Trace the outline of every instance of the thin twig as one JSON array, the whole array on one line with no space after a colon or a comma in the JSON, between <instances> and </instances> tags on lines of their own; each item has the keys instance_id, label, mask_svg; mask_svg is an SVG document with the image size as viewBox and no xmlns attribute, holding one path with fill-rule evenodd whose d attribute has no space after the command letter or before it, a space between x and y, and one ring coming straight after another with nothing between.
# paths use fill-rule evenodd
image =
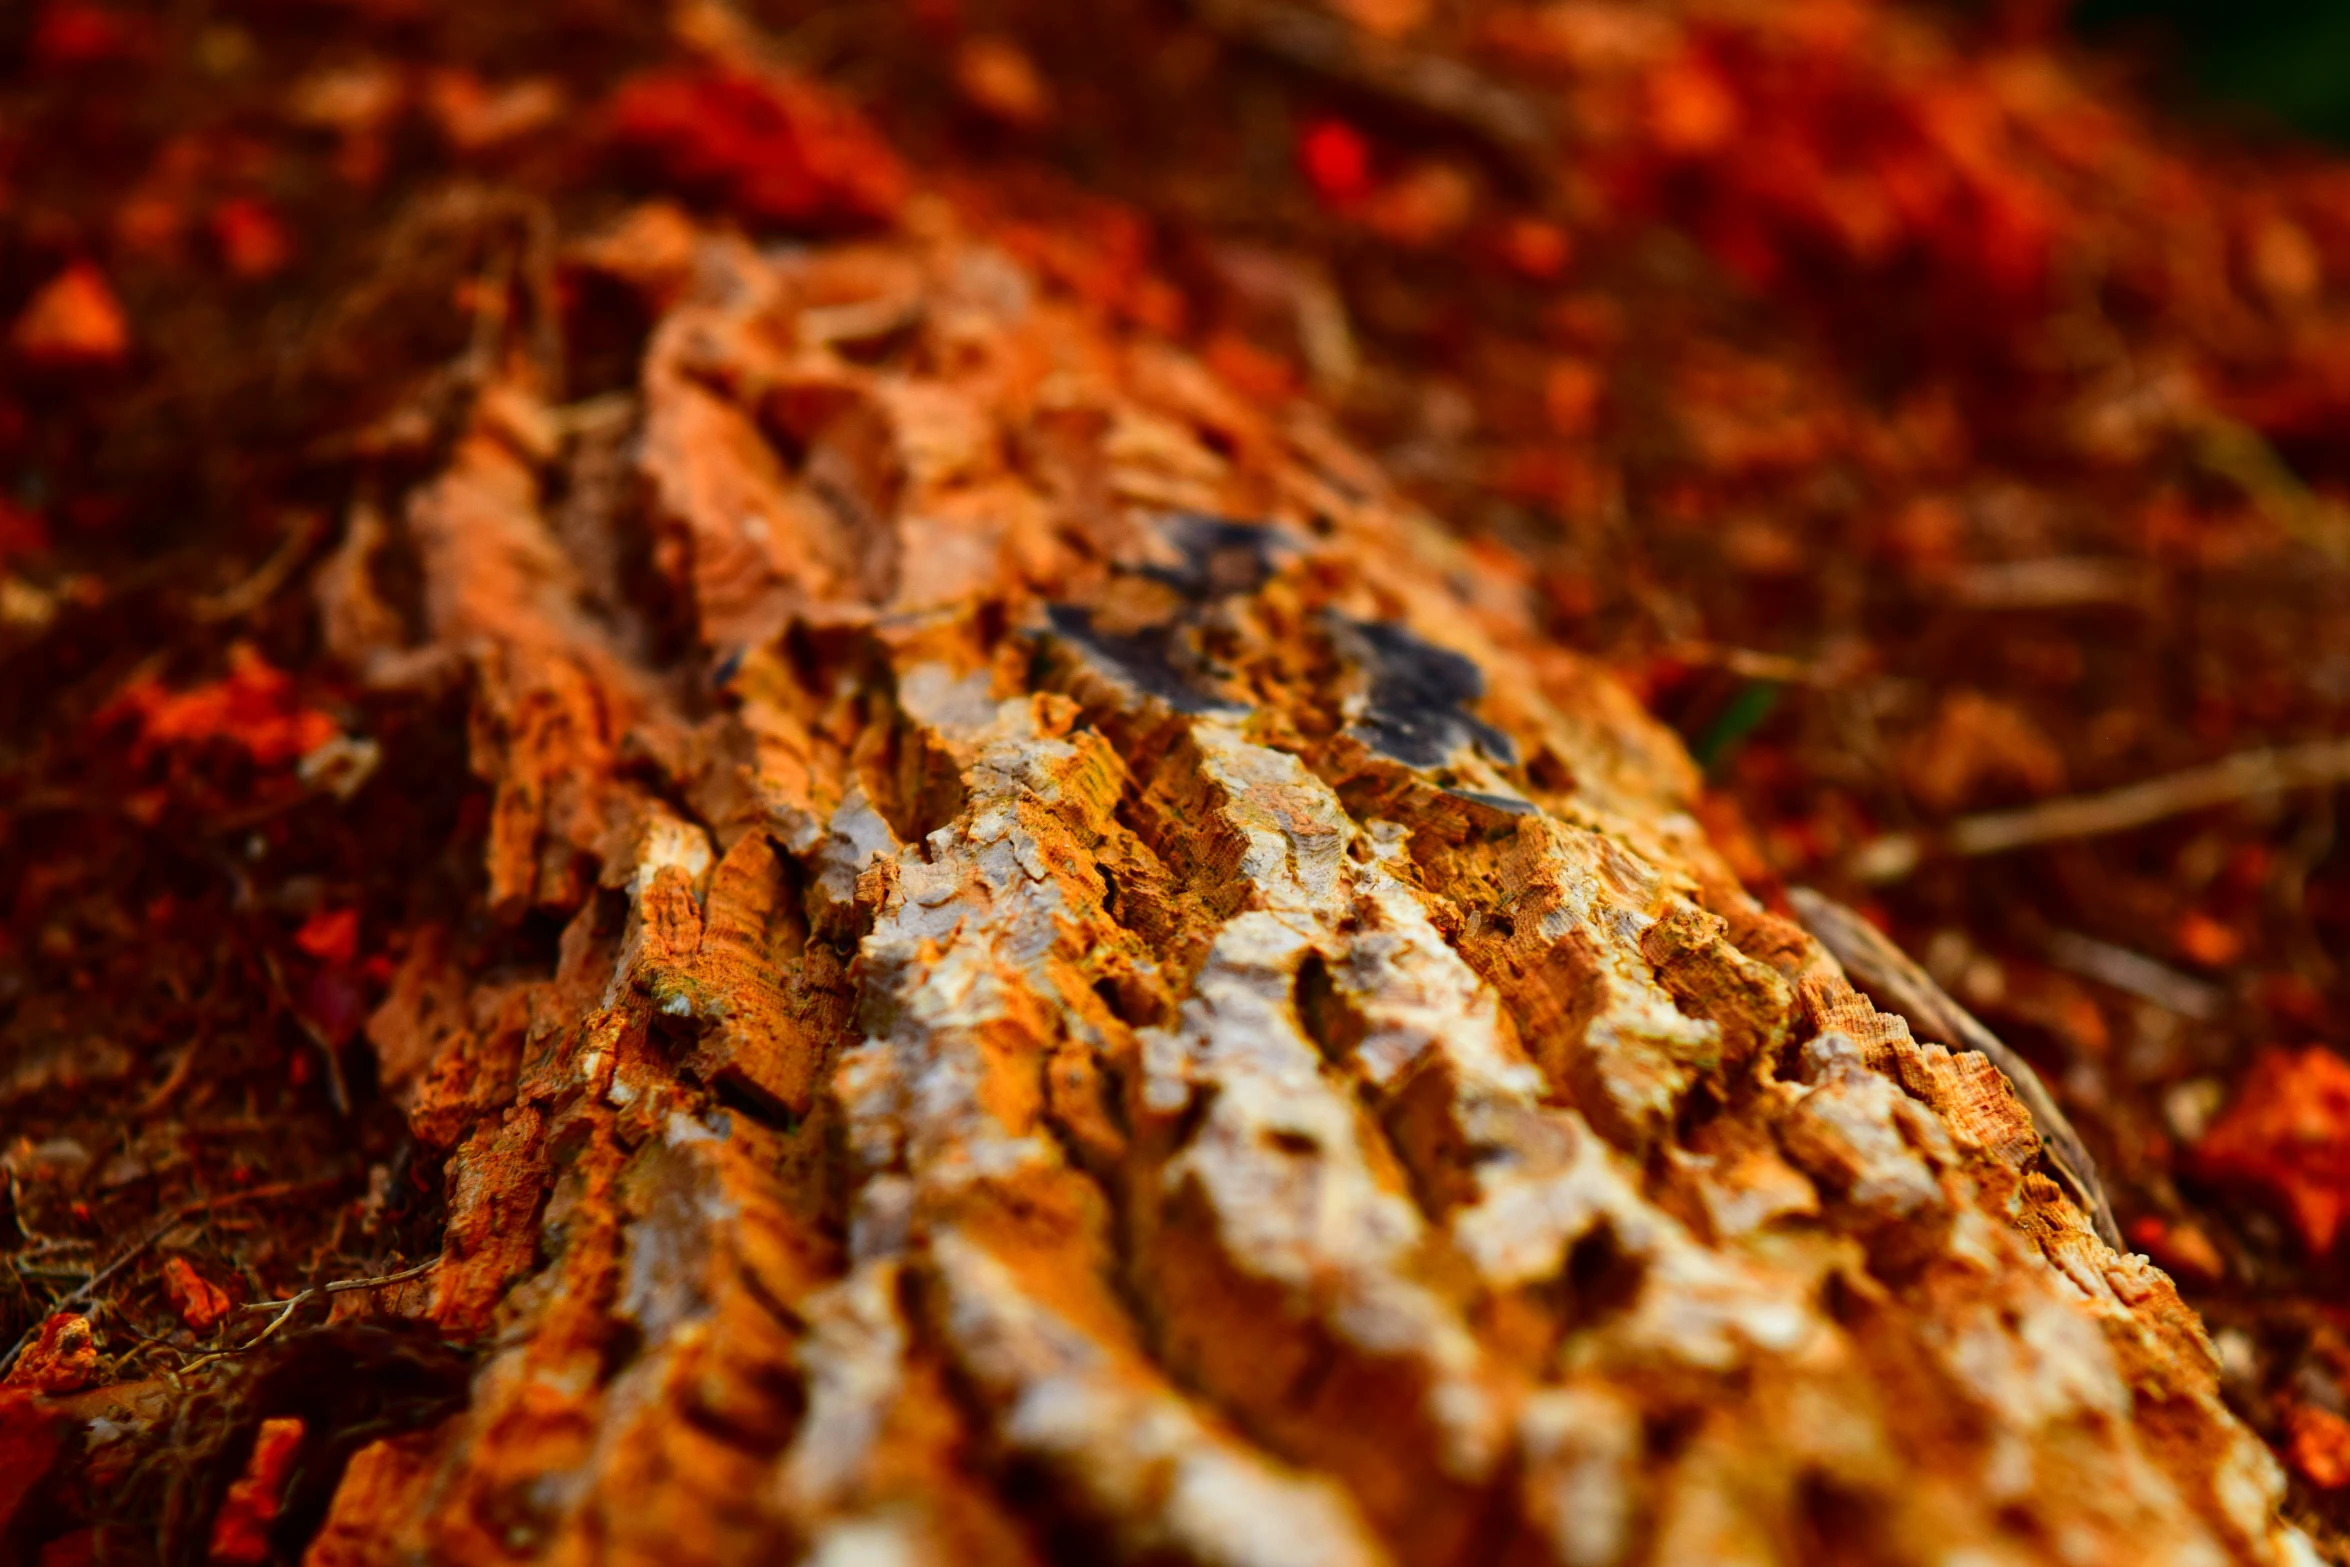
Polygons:
<instances>
[{"instance_id":1,"label":"thin twig","mask_svg":"<svg viewBox=\"0 0 2350 1567\"><path fill-rule=\"evenodd\" d=\"M1666 656L1684 663L1722 668L1745 679L1826 688L1843 684L1846 672L1823 661L1811 661L1785 655L1703 641L1683 641L1669 645L1664 651Z\"/></svg>"},{"instance_id":2,"label":"thin twig","mask_svg":"<svg viewBox=\"0 0 2350 1567\"><path fill-rule=\"evenodd\" d=\"M338 1046L293 998L276 953L265 944L257 944L264 969L277 1001L319 1052L326 1072L330 1103L338 1116L347 1118L352 1114L353 1104Z\"/></svg>"},{"instance_id":3,"label":"thin twig","mask_svg":"<svg viewBox=\"0 0 2350 1567\"><path fill-rule=\"evenodd\" d=\"M194 1201L174 1210L145 1233L112 1262L93 1273L83 1285L46 1307L43 1319L90 1301L97 1291L162 1238L190 1218L236 1204L309 1191L335 1182L282 1182ZM0 1356L0 1375L5 1375L38 1334L40 1322L30 1325L4 1356Z\"/></svg>"},{"instance_id":4,"label":"thin twig","mask_svg":"<svg viewBox=\"0 0 2350 1567\"><path fill-rule=\"evenodd\" d=\"M197 1035L182 1051L163 1081L131 1111L132 1120L143 1120L160 1113L181 1091L192 1078L194 1065L210 1033L207 1026L199 1028Z\"/></svg>"},{"instance_id":5,"label":"thin twig","mask_svg":"<svg viewBox=\"0 0 2350 1567\"><path fill-rule=\"evenodd\" d=\"M399 1272L360 1279L334 1281L302 1291L294 1297L278 1300L251 1302L235 1308L241 1312L292 1306L314 1297L384 1287L420 1276L438 1266L442 1259L437 1255Z\"/></svg>"},{"instance_id":6,"label":"thin twig","mask_svg":"<svg viewBox=\"0 0 2350 1567\"><path fill-rule=\"evenodd\" d=\"M247 578L222 592L198 598L191 607L198 622L213 623L239 618L259 608L275 595L325 533L323 521L316 513L301 513L273 553Z\"/></svg>"},{"instance_id":7,"label":"thin twig","mask_svg":"<svg viewBox=\"0 0 2350 1567\"><path fill-rule=\"evenodd\" d=\"M113 1358L104 1380L118 1380L125 1365L143 1350L160 1352L176 1359L178 1348L165 1339L144 1333L126 1320L116 1324L112 1331L126 1334L136 1341L133 1348L122 1352ZM162 1377L169 1380L177 1391L179 1374L176 1364L158 1362L156 1369Z\"/></svg>"},{"instance_id":8,"label":"thin twig","mask_svg":"<svg viewBox=\"0 0 2350 1567\"><path fill-rule=\"evenodd\" d=\"M2099 557L2043 557L2021 561L1989 563L1965 569L1949 584L1955 600L1971 608L2010 610L2043 609L2142 604L2151 592L2151 576L2139 562Z\"/></svg>"},{"instance_id":9,"label":"thin twig","mask_svg":"<svg viewBox=\"0 0 2350 1567\"><path fill-rule=\"evenodd\" d=\"M2051 933L2046 947L2052 962L2077 974L2138 997L2175 1014L2199 1021L2210 1021L2221 1015L2226 1006L2227 994L2215 986L2182 973L2141 954L2075 932L2060 930Z\"/></svg>"},{"instance_id":10,"label":"thin twig","mask_svg":"<svg viewBox=\"0 0 2350 1567\"><path fill-rule=\"evenodd\" d=\"M1809 888L1790 888L1787 896L1808 930L1841 963L1856 986L1906 1020L1918 1036L1950 1047L1980 1052L2010 1080L2040 1136L2049 1167L2082 1208L2099 1235L2118 1252L2124 1243L2091 1155L2034 1069L1946 992L1887 937L1849 908Z\"/></svg>"},{"instance_id":11,"label":"thin twig","mask_svg":"<svg viewBox=\"0 0 2350 1567\"><path fill-rule=\"evenodd\" d=\"M2072 840L2127 830L2191 812L2300 788L2330 787L2350 781L2350 738L2242 752L2213 764L2097 794L2059 798L2016 810L1962 817L1937 833L1904 832L1885 835L1863 845L1850 859L1847 869L1861 882L1882 883L1905 878L1932 852L1971 858L2041 843Z\"/></svg>"},{"instance_id":12,"label":"thin twig","mask_svg":"<svg viewBox=\"0 0 2350 1567\"><path fill-rule=\"evenodd\" d=\"M187 1361L177 1368L179 1375L186 1376L214 1362L247 1353L257 1348L274 1334L288 1321L299 1306L312 1297L309 1291L284 1303L283 1310L251 1340L244 1344L212 1352Z\"/></svg>"},{"instance_id":13,"label":"thin twig","mask_svg":"<svg viewBox=\"0 0 2350 1567\"><path fill-rule=\"evenodd\" d=\"M2261 432L2247 424L2211 412L2188 427L2191 454L2202 468L2236 485L2264 516L2288 535L2338 562L2350 559L2350 514L2339 501L2313 491Z\"/></svg>"},{"instance_id":14,"label":"thin twig","mask_svg":"<svg viewBox=\"0 0 2350 1567\"><path fill-rule=\"evenodd\" d=\"M1415 51L1373 36L1331 15L1283 0L1191 0L1194 12L1211 30L1246 43L1304 69L1336 79L1462 127L1501 154L1536 190L1547 190L1556 179L1557 139L1547 116L1537 102L1458 61Z\"/></svg>"},{"instance_id":15,"label":"thin twig","mask_svg":"<svg viewBox=\"0 0 2350 1567\"><path fill-rule=\"evenodd\" d=\"M246 1303L234 1309L240 1312L276 1309L278 1314L252 1339L244 1344L212 1352L190 1361L178 1368L180 1374L185 1375L219 1360L251 1352L277 1333L302 1305L339 1293L380 1288L415 1278L439 1265L441 1258L437 1255L405 1270L364 1279L334 1281L304 1290L289 1298Z\"/></svg>"}]
</instances>

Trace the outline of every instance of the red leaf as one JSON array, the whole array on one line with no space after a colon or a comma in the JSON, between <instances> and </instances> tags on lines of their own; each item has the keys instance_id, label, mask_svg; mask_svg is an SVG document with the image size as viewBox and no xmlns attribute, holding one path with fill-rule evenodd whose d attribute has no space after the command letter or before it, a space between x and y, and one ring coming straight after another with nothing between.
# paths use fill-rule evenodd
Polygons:
<instances>
[{"instance_id":1,"label":"red leaf","mask_svg":"<svg viewBox=\"0 0 2350 1567\"><path fill-rule=\"evenodd\" d=\"M27 1498L39 1488L61 1452L70 1422L67 1417L26 1390L0 1390L0 1538L8 1534Z\"/></svg>"},{"instance_id":2,"label":"red leaf","mask_svg":"<svg viewBox=\"0 0 2350 1567\"><path fill-rule=\"evenodd\" d=\"M1574 256L1573 242L1566 232L1555 225L1541 220L1521 217L1510 222L1499 237L1496 247L1503 262L1527 278L1540 282L1551 282L1561 276Z\"/></svg>"},{"instance_id":3,"label":"red leaf","mask_svg":"<svg viewBox=\"0 0 2350 1567\"><path fill-rule=\"evenodd\" d=\"M1358 200L1369 193L1373 184L1369 147L1363 136L1350 125L1335 119L1322 119L1307 127L1299 142L1299 164L1317 194L1330 203L1344 203Z\"/></svg>"},{"instance_id":4,"label":"red leaf","mask_svg":"<svg viewBox=\"0 0 2350 1567\"><path fill-rule=\"evenodd\" d=\"M112 722L127 714L136 718L141 731L133 755L141 762L161 749L226 739L244 749L258 766L286 766L334 738L340 731L331 716L303 705L290 677L273 666L251 645L239 642L230 649L228 674L220 680L179 692L169 692L149 678L127 687L100 716L101 722Z\"/></svg>"},{"instance_id":5,"label":"red leaf","mask_svg":"<svg viewBox=\"0 0 2350 1567\"><path fill-rule=\"evenodd\" d=\"M2350 1485L2350 1421L2311 1404L2295 1405L2287 1414L2288 1453L2295 1467L2315 1486L2329 1490Z\"/></svg>"},{"instance_id":6,"label":"red leaf","mask_svg":"<svg viewBox=\"0 0 2350 1567\"><path fill-rule=\"evenodd\" d=\"M199 1333L208 1332L228 1314L232 1304L226 1292L200 1274L183 1257L173 1256L165 1261L162 1272L162 1284L166 1298L188 1327Z\"/></svg>"},{"instance_id":7,"label":"red leaf","mask_svg":"<svg viewBox=\"0 0 2350 1567\"><path fill-rule=\"evenodd\" d=\"M99 270L84 260L72 263L35 292L15 321L11 336L19 353L38 366L115 365L127 357L130 345L129 321Z\"/></svg>"},{"instance_id":8,"label":"red leaf","mask_svg":"<svg viewBox=\"0 0 2350 1567\"><path fill-rule=\"evenodd\" d=\"M251 1455L241 1476L232 1484L216 1516L208 1553L212 1562L233 1567L255 1567L271 1559L269 1534L282 1508L284 1487L298 1456L305 1432L303 1421L291 1416L263 1420Z\"/></svg>"},{"instance_id":9,"label":"red leaf","mask_svg":"<svg viewBox=\"0 0 2350 1567\"><path fill-rule=\"evenodd\" d=\"M2214 1178L2241 1181L2267 1193L2281 1204L2313 1256L2331 1251L2350 1206L2350 1063L2319 1046L2296 1054L2267 1050L2256 1060L2237 1099L2200 1142L2196 1156L2203 1171Z\"/></svg>"},{"instance_id":10,"label":"red leaf","mask_svg":"<svg viewBox=\"0 0 2350 1567\"><path fill-rule=\"evenodd\" d=\"M74 1392L88 1385L97 1372L97 1351L87 1316L72 1312L56 1312L44 1320L34 1343L22 1353L1 1386L51 1394Z\"/></svg>"},{"instance_id":11,"label":"red leaf","mask_svg":"<svg viewBox=\"0 0 2350 1567\"><path fill-rule=\"evenodd\" d=\"M149 26L146 19L80 0L55 0L42 11L29 40L32 59L45 68L67 68L132 58L146 50Z\"/></svg>"},{"instance_id":12,"label":"red leaf","mask_svg":"<svg viewBox=\"0 0 2350 1567\"><path fill-rule=\"evenodd\" d=\"M285 226L269 206L256 198L241 197L222 202L211 214L208 228L228 270L240 279L255 280L266 278L283 269L292 258L293 240Z\"/></svg>"},{"instance_id":13,"label":"red leaf","mask_svg":"<svg viewBox=\"0 0 2350 1567\"><path fill-rule=\"evenodd\" d=\"M356 957L359 938L359 915L356 909L320 911L308 919L294 937L295 945L307 955L327 963L348 964Z\"/></svg>"}]
</instances>

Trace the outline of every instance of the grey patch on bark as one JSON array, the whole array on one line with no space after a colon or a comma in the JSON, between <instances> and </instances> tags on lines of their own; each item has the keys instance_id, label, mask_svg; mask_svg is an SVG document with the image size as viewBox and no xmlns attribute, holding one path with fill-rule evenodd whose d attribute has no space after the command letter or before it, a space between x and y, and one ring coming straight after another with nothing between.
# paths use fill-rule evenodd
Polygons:
<instances>
[{"instance_id":1,"label":"grey patch on bark","mask_svg":"<svg viewBox=\"0 0 2350 1567\"><path fill-rule=\"evenodd\" d=\"M1154 628L1135 634L1112 634L1095 629L1091 612L1080 606L1053 603L1045 608L1051 634L1078 648L1111 675L1145 695L1159 699L1179 713L1196 716L1245 713L1247 709L1201 689L1176 660L1173 628Z\"/></svg>"},{"instance_id":2,"label":"grey patch on bark","mask_svg":"<svg viewBox=\"0 0 2350 1567\"><path fill-rule=\"evenodd\" d=\"M1516 762L1516 746L1505 734L1467 711L1467 705L1484 695L1484 677L1476 663L1459 653L1425 642L1397 623L1359 621L1335 615L1330 618L1341 651L1366 672L1370 683L1368 706L1354 731L1377 752L1413 767L1440 766L1463 745L1473 745L1503 765ZM1508 810L1519 806L1496 797L1486 801Z\"/></svg>"},{"instance_id":3,"label":"grey patch on bark","mask_svg":"<svg viewBox=\"0 0 2350 1567\"><path fill-rule=\"evenodd\" d=\"M1177 563L1140 566L1140 574L1171 588L1196 604L1254 592L1273 576L1290 547L1277 528L1196 512L1175 512L1161 520L1161 536L1179 552Z\"/></svg>"}]
</instances>

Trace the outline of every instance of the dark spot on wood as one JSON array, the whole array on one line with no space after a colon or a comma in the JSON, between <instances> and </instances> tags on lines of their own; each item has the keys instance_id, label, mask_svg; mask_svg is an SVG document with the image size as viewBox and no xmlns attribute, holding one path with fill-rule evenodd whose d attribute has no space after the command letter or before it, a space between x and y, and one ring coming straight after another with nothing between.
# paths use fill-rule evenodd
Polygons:
<instances>
[{"instance_id":1,"label":"dark spot on wood","mask_svg":"<svg viewBox=\"0 0 2350 1567\"><path fill-rule=\"evenodd\" d=\"M1672 1463L1685 1451L1704 1423L1703 1408L1684 1405L1645 1413L1642 1420L1644 1446L1651 1460L1660 1465Z\"/></svg>"},{"instance_id":2,"label":"dark spot on wood","mask_svg":"<svg viewBox=\"0 0 2350 1567\"><path fill-rule=\"evenodd\" d=\"M1574 1306L1574 1317L1579 1326L1589 1326L1627 1309L1637 1297L1645 1281L1648 1266L1643 1258L1625 1248L1612 1225L1603 1222L1578 1240L1570 1250L1565 1271Z\"/></svg>"},{"instance_id":3,"label":"dark spot on wood","mask_svg":"<svg viewBox=\"0 0 2350 1567\"><path fill-rule=\"evenodd\" d=\"M1309 953L1300 967L1293 987L1293 1001L1301 1027L1327 1060L1343 1066L1369 1031L1368 1023L1338 989L1325 959L1318 953Z\"/></svg>"},{"instance_id":4,"label":"dark spot on wood","mask_svg":"<svg viewBox=\"0 0 2350 1567\"><path fill-rule=\"evenodd\" d=\"M1507 736L1466 710L1485 691L1482 671L1464 655L1425 642L1398 624L1359 621L1333 616L1332 622L1342 652L1369 674L1370 706L1354 732L1377 752L1413 767L1438 767L1463 745L1473 744L1499 763L1514 763L1517 751ZM1517 814L1531 814L1532 807L1499 796L1463 795Z\"/></svg>"},{"instance_id":5,"label":"dark spot on wood","mask_svg":"<svg viewBox=\"0 0 2350 1567\"><path fill-rule=\"evenodd\" d=\"M1187 1148L1197 1139L1205 1125L1219 1091L1218 1084L1194 1084L1188 1100L1168 1131L1167 1146L1170 1156Z\"/></svg>"},{"instance_id":6,"label":"dark spot on wood","mask_svg":"<svg viewBox=\"0 0 2350 1567\"><path fill-rule=\"evenodd\" d=\"M1557 753L1546 746L1538 748L1527 763L1528 776L1536 788L1555 793L1570 793L1576 788L1576 779L1570 767Z\"/></svg>"},{"instance_id":7,"label":"dark spot on wood","mask_svg":"<svg viewBox=\"0 0 2350 1567\"><path fill-rule=\"evenodd\" d=\"M1166 585L1198 604L1255 591L1275 573L1284 540L1272 527L1200 513L1180 512L1169 515L1161 524L1162 537L1179 551L1180 560L1174 565L1154 564L1140 567L1141 574Z\"/></svg>"},{"instance_id":8,"label":"dark spot on wood","mask_svg":"<svg viewBox=\"0 0 2350 1567\"><path fill-rule=\"evenodd\" d=\"M1459 799L1511 816L1531 816L1540 814L1539 808L1529 801L1512 797L1461 789L1449 789L1448 793Z\"/></svg>"},{"instance_id":9,"label":"dark spot on wood","mask_svg":"<svg viewBox=\"0 0 2350 1567\"><path fill-rule=\"evenodd\" d=\"M1246 709L1205 691L1180 664L1181 646L1172 628L1154 628L1134 634L1112 634L1095 630L1091 612L1079 605L1053 604L1045 607L1051 633L1080 649L1114 678L1147 696L1155 697L1179 712L1192 715L1242 712Z\"/></svg>"},{"instance_id":10,"label":"dark spot on wood","mask_svg":"<svg viewBox=\"0 0 2350 1567\"><path fill-rule=\"evenodd\" d=\"M786 1133L796 1131L800 1120L788 1104L740 1070L730 1067L717 1072L710 1083L714 1096L728 1111L775 1131Z\"/></svg>"},{"instance_id":11,"label":"dark spot on wood","mask_svg":"<svg viewBox=\"0 0 2350 1567\"><path fill-rule=\"evenodd\" d=\"M1792 1521L1799 1546L1796 1559L1822 1567L1862 1567L1885 1560L1877 1544L1889 1531L1883 1499L1837 1476L1816 1470L1806 1474L1796 1486Z\"/></svg>"}]
</instances>

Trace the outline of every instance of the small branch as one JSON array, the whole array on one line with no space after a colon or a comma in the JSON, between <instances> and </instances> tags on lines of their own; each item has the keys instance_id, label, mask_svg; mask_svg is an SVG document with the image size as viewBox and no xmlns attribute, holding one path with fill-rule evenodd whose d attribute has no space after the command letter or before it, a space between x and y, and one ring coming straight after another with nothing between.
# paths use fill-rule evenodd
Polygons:
<instances>
[{"instance_id":1,"label":"small branch","mask_svg":"<svg viewBox=\"0 0 2350 1567\"><path fill-rule=\"evenodd\" d=\"M347 1118L352 1114L353 1105L338 1046L293 998L276 953L263 943L258 950L276 1000L318 1051L323 1061L331 1104L338 1116Z\"/></svg>"},{"instance_id":2,"label":"small branch","mask_svg":"<svg viewBox=\"0 0 2350 1567\"><path fill-rule=\"evenodd\" d=\"M1831 689L1843 683L1846 672L1831 667L1824 661L1810 661L1779 654L1702 641L1687 641L1668 645L1664 654L1683 663L1722 668L1745 679Z\"/></svg>"},{"instance_id":3,"label":"small branch","mask_svg":"<svg viewBox=\"0 0 2350 1567\"><path fill-rule=\"evenodd\" d=\"M2217 987L2191 977L2133 951L2062 929L2050 936L2046 949L2052 961L2069 971L2137 997L2180 1016L2199 1021L2211 1021L2222 1014L2227 995Z\"/></svg>"},{"instance_id":4,"label":"small branch","mask_svg":"<svg viewBox=\"0 0 2350 1567\"><path fill-rule=\"evenodd\" d=\"M196 620L209 624L240 618L261 607L278 592L325 533L323 521L316 513L303 513L270 557L245 580L220 593L197 598L192 607Z\"/></svg>"},{"instance_id":5,"label":"small branch","mask_svg":"<svg viewBox=\"0 0 2350 1567\"><path fill-rule=\"evenodd\" d=\"M1971 608L1991 610L2051 609L2143 604L2152 592L2147 569L2135 562L2097 557L2044 557L2035 559L1979 565L1960 572L1950 586L1956 600Z\"/></svg>"},{"instance_id":6,"label":"small branch","mask_svg":"<svg viewBox=\"0 0 2350 1567\"><path fill-rule=\"evenodd\" d=\"M44 1318L89 1302L98 1290L171 1231L190 1218L228 1206L312 1190L335 1182L282 1182L199 1200L175 1209L132 1244L120 1256L91 1275L81 1286L48 1306L43 1313ZM4 1376L39 1332L38 1320L28 1328L0 1360L0 1376Z\"/></svg>"},{"instance_id":7,"label":"small branch","mask_svg":"<svg viewBox=\"0 0 2350 1567\"><path fill-rule=\"evenodd\" d=\"M208 1353L186 1362L177 1368L177 1375L185 1376L220 1360L251 1352L271 1337L288 1321L299 1306L312 1297L312 1292L306 1292L284 1303L282 1311L254 1338L243 1345Z\"/></svg>"},{"instance_id":8,"label":"small branch","mask_svg":"<svg viewBox=\"0 0 2350 1567\"><path fill-rule=\"evenodd\" d=\"M1455 60L1415 51L1367 34L1335 16L1282 0L1192 0L1193 11L1209 29L1253 46L1305 70L1324 75L1462 127L1508 159L1515 170L1538 190L1547 190L1556 177L1557 139L1539 103Z\"/></svg>"},{"instance_id":9,"label":"small branch","mask_svg":"<svg viewBox=\"0 0 2350 1567\"><path fill-rule=\"evenodd\" d=\"M307 1289L285 1299L246 1303L234 1309L240 1312L276 1309L278 1314L252 1339L241 1345L212 1352L185 1363L177 1371L183 1376L219 1360L248 1353L258 1348L281 1329L302 1305L339 1293L380 1288L418 1277L438 1266L442 1258L435 1256L405 1270L364 1279L334 1281Z\"/></svg>"},{"instance_id":10,"label":"small branch","mask_svg":"<svg viewBox=\"0 0 2350 1567\"><path fill-rule=\"evenodd\" d=\"M2041 843L2073 840L2123 831L2200 810L2300 788L2329 787L2350 781L2350 739L2242 752L2210 765L2098 794L2058 798L2017 810L1962 817L1937 833L1896 833L1877 838L1859 848L1848 863L1849 872L1862 882L1883 883L1905 878L1933 852L1971 858Z\"/></svg>"},{"instance_id":11,"label":"small branch","mask_svg":"<svg viewBox=\"0 0 2350 1567\"><path fill-rule=\"evenodd\" d=\"M206 1025L182 1051L163 1081L131 1111L132 1120L143 1120L160 1113L185 1087L192 1077L194 1066L208 1038L210 1028Z\"/></svg>"},{"instance_id":12,"label":"small branch","mask_svg":"<svg viewBox=\"0 0 2350 1567\"><path fill-rule=\"evenodd\" d=\"M333 1281L301 1292L295 1296L280 1300L251 1302L235 1308L240 1311L252 1311L294 1306L316 1297L359 1290L375 1289L406 1281L430 1271L440 1264L441 1258L437 1255L409 1268L394 1273L361 1279Z\"/></svg>"}]
</instances>

